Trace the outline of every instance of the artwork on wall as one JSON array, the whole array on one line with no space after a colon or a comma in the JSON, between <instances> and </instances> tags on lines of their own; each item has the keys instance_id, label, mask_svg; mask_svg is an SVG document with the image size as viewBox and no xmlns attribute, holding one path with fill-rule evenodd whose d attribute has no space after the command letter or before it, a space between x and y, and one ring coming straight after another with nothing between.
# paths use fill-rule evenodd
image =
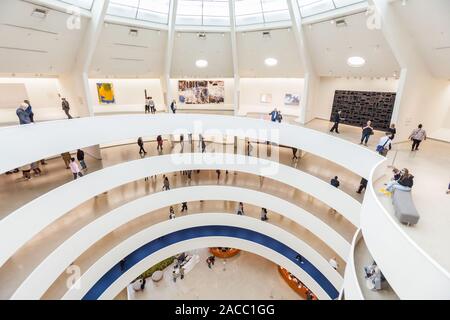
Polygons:
<instances>
[{"instance_id":1,"label":"artwork on wall","mask_svg":"<svg viewBox=\"0 0 450 320\"><path fill-rule=\"evenodd\" d=\"M178 80L178 88L179 102L186 104L224 104L224 96L225 92L224 87L224 81L198 80Z\"/></svg>"},{"instance_id":2,"label":"artwork on wall","mask_svg":"<svg viewBox=\"0 0 450 320\"><path fill-rule=\"evenodd\" d=\"M272 94L268 93L270 94L264 93L266 94L261 94L260 97L260 102L263 103L272 103Z\"/></svg>"},{"instance_id":3,"label":"artwork on wall","mask_svg":"<svg viewBox=\"0 0 450 320\"><path fill-rule=\"evenodd\" d=\"M97 83L97 90L99 102L101 104L111 104L115 103L114 89L112 83Z\"/></svg>"},{"instance_id":4,"label":"artwork on wall","mask_svg":"<svg viewBox=\"0 0 450 320\"><path fill-rule=\"evenodd\" d=\"M286 105L290 105L299 106L300 102L300 96L301 95L297 94L286 93L284 99L284 104Z\"/></svg>"},{"instance_id":5,"label":"artwork on wall","mask_svg":"<svg viewBox=\"0 0 450 320\"><path fill-rule=\"evenodd\" d=\"M372 120L372 126L378 130L386 130L389 128L391 119L396 97L396 93L392 92L381 92L359 91L350 91L336 90L335 93L330 121L338 110L342 110L342 118L346 119L341 123L360 127L365 124L368 120Z\"/></svg>"}]
</instances>

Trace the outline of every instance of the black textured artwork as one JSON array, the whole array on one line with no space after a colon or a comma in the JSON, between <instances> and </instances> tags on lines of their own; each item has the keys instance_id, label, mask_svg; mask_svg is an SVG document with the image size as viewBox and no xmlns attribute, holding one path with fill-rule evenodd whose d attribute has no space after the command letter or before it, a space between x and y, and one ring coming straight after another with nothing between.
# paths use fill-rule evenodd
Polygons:
<instances>
[{"instance_id":1,"label":"black textured artwork","mask_svg":"<svg viewBox=\"0 0 450 320\"><path fill-rule=\"evenodd\" d=\"M372 126L378 130L386 130L389 128L395 101L396 93L388 92L351 91L336 90L333 103L332 112L330 118L331 121L334 115L338 110L342 110L341 118L346 118L341 123L360 127L369 120L372 120Z\"/></svg>"}]
</instances>

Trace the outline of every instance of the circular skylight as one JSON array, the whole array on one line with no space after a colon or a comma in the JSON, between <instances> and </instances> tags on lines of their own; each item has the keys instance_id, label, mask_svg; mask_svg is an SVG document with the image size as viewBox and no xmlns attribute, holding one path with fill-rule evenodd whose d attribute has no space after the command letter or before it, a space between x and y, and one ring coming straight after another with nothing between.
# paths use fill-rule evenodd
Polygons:
<instances>
[{"instance_id":1,"label":"circular skylight","mask_svg":"<svg viewBox=\"0 0 450 320\"><path fill-rule=\"evenodd\" d=\"M349 58L348 57L347 63L349 66L354 67L360 67L364 65L365 63L366 62L364 58L358 56L354 56Z\"/></svg>"},{"instance_id":2,"label":"circular skylight","mask_svg":"<svg viewBox=\"0 0 450 320\"><path fill-rule=\"evenodd\" d=\"M206 60L200 59L195 62L195 63L198 68L204 68L208 66L208 61Z\"/></svg>"},{"instance_id":3,"label":"circular skylight","mask_svg":"<svg viewBox=\"0 0 450 320\"><path fill-rule=\"evenodd\" d=\"M278 62L277 59L273 58L266 58L264 62L267 66L273 66L277 65Z\"/></svg>"}]
</instances>

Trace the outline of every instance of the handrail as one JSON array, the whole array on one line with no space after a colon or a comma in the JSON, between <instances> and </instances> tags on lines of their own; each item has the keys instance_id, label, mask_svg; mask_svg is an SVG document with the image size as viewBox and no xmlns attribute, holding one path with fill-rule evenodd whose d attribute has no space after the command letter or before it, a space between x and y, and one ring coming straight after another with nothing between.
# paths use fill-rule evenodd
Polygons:
<instances>
[{"instance_id":1,"label":"handrail","mask_svg":"<svg viewBox=\"0 0 450 320\"><path fill-rule=\"evenodd\" d=\"M141 159L115 165L95 172L59 187L26 204L0 221L0 243L9 243L0 253L0 267L22 246L45 227L77 206L95 196L118 186L150 176L178 170L211 170L216 169L245 172L269 177L275 180L285 183L308 193L334 208L355 225L359 225L359 217L360 205L358 201L327 183L315 177L291 167L269 161L257 164L261 159L239 155L213 153L185 154L181 156L187 158L194 157L195 161L185 162L176 155L166 155ZM276 174L263 170L264 164L270 166L275 165L278 169ZM217 158L230 160L229 163L218 163Z\"/></svg>"},{"instance_id":2,"label":"handrail","mask_svg":"<svg viewBox=\"0 0 450 320\"><path fill-rule=\"evenodd\" d=\"M362 236L361 229L358 229L353 238L349 255L347 262L344 277L344 284L345 300L365 300L358 280L356 267L355 262L355 250L358 243Z\"/></svg>"}]
</instances>

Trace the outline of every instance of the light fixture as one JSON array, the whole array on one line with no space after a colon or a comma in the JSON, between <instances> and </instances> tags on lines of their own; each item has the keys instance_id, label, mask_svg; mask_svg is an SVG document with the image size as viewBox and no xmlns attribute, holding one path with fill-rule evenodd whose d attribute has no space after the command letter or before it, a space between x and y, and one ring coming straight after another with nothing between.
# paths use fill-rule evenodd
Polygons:
<instances>
[{"instance_id":1,"label":"light fixture","mask_svg":"<svg viewBox=\"0 0 450 320\"><path fill-rule=\"evenodd\" d=\"M201 59L200 59L195 62L195 63L198 68L204 68L208 66L208 61Z\"/></svg>"},{"instance_id":2,"label":"light fixture","mask_svg":"<svg viewBox=\"0 0 450 320\"><path fill-rule=\"evenodd\" d=\"M352 56L347 59L347 64L352 67L362 67L365 63L365 59L361 57L357 56Z\"/></svg>"},{"instance_id":3,"label":"light fixture","mask_svg":"<svg viewBox=\"0 0 450 320\"><path fill-rule=\"evenodd\" d=\"M266 58L264 62L267 66L273 66L277 65L278 62L277 59L273 58Z\"/></svg>"},{"instance_id":4,"label":"light fixture","mask_svg":"<svg viewBox=\"0 0 450 320\"><path fill-rule=\"evenodd\" d=\"M45 19L47 16L47 11L43 9L37 8L31 13L31 16L41 19Z\"/></svg>"}]
</instances>

